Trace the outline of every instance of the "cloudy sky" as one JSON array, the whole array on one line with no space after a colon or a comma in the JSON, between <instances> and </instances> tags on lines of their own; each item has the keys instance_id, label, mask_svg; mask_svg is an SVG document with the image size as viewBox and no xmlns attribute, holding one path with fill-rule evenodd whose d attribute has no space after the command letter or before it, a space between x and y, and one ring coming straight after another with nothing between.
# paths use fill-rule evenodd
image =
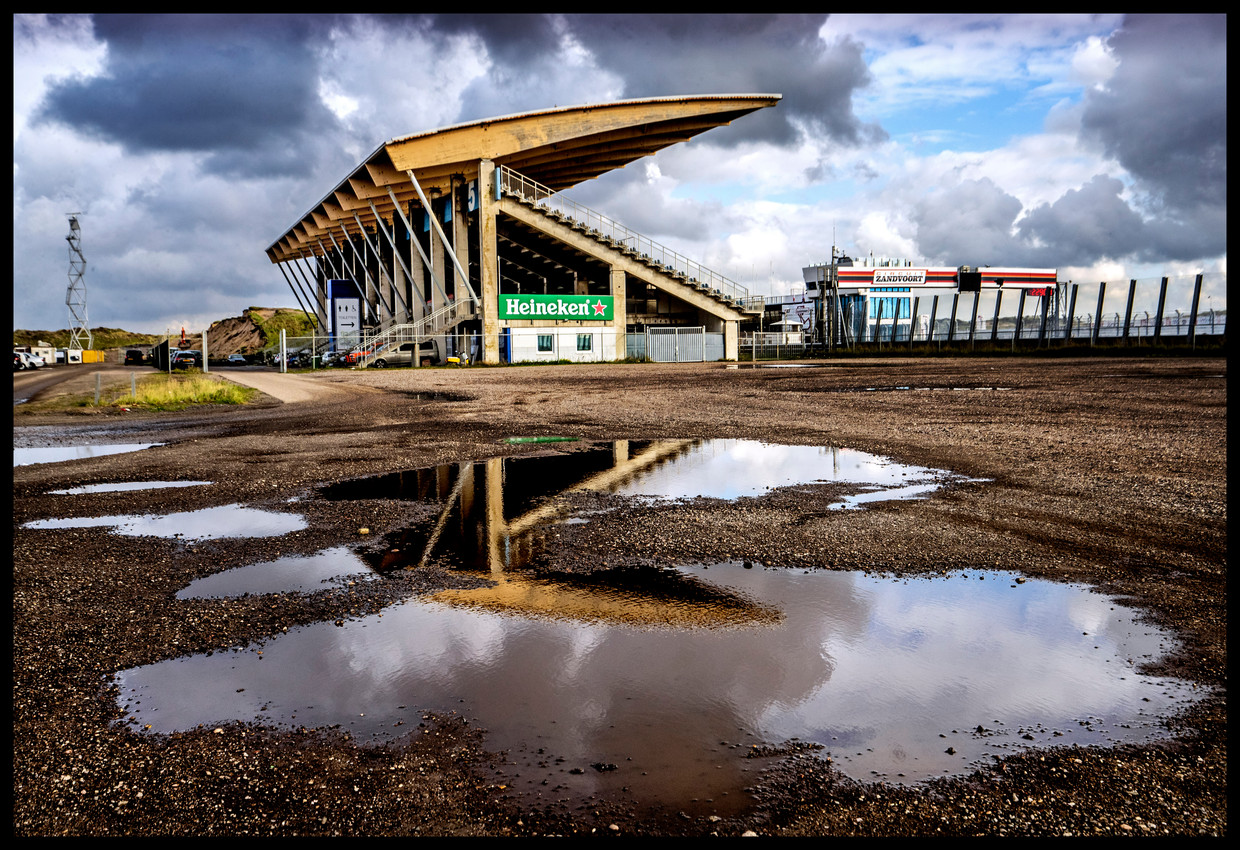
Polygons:
<instances>
[{"instance_id":1,"label":"cloudy sky","mask_svg":"<svg viewBox=\"0 0 1240 850\"><path fill-rule=\"evenodd\" d=\"M1044 15L520 16L15 16L14 20L14 328L67 328L68 212L80 212L90 325L156 333L185 326L193 331L252 306L297 306L286 281L263 251L384 140L451 124L543 108L677 94L779 93L779 104L569 191L568 195L764 295L800 287L802 266L829 259L832 240L849 254L901 257L925 263L1053 267L1076 282L1226 271L1226 16Z\"/></svg>"}]
</instances>

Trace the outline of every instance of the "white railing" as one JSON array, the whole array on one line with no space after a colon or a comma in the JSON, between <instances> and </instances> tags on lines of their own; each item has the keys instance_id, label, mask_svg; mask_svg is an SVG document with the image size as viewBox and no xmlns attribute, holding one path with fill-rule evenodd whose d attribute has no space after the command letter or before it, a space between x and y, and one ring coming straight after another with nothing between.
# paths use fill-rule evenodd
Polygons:
<instances>
[{"instance_id":1,"label":"white railing","mask_svg":"<svg viewBox=\"0 0 1240 850\"><path fill-rule=\"evenodd\" d=\"M651 265L669 275L744 310L760 312L763 308L762 296L751 297L747 288L705 267L601 214L586 207L504 166L497 170L502 192L591 237L644 263Z\"/></svg>"},{"instance_id":2,"label":"white railing","mask_svg":"<svg viewBox=\"0 0 1240 850\"><path fill-rule=\"evenodd\" d=\"M363 332L362 341L351 350L363 353L354 364L354 368L365 368L382 354L402 344L409 342L417 343L439 334L458 323L476 317L476 312L471 299L452 302L413 323L398 324L372 333Z\"/></svg>"}]
</instances>

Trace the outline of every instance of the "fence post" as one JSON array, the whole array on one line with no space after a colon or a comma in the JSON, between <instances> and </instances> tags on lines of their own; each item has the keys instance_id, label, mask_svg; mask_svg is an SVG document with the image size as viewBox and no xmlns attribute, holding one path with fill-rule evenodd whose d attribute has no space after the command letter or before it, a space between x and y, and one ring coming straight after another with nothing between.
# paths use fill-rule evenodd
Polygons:
<instances>
[{"instance_id":1,"label":"fence post","mask_svg":"<svg viewBox=\"0 0 1240 850\"><path fill-rule=\"evenodd\" d=\"M912 350L918 316L920 296L913 297L912 308L910 316L910 325L909 346L910 351Z\"/></svg>"},{"instance_id":2,"label":"fence post","mask_svg":"<svg viewBox=\"0 0 1240 850\"><path fill-rule=\"evenodd\" d=\"M1064 343L1066 343L1071 340L1073 322L1078 288L1078 284L1071 284L1066 319L1066 325L1063 336Z\"/></svg>"},{"instance_id":3,"label":"fence post","mask_svg":"<svg viewBox=\"0 0 1240 850\"><path fill-rule=\"evenodd\" d=\"M1123 335L1126 342L1130 334L1131 320L1133 306L1135 298L1136 279L1130 279L1126 310L1125 314Z\"/></svg>"},{"instance_id":4,"label":"fence post","mask_svg":"<svg viewBox=\"0 0 1240 850\"><path fill-rule=\"evenodd\" d=\"M280 373L285 374L287 370L286 329L281 328L279 339L280 347Z\"/></svg>"},{"instance_id":5,"label":"fence post","mask_svg":"<svg viewBox=\"0 0 1240 850\"><path fill-rule=\"evenodd\" d=\"M1021 333L1023 321L1023 311L1025 300L1025 289L1021 288L1019 297L1013 339L1012 350L1016 351L1017 343Z\"/></svg>"},{"instance_id":6,"label":"fence post","mask_svg":"<svg viewBox=\"0 0 1240 850\"><path fill-rule=\"evenodd\" d=\"M1157 313L1155 320L1154 336L1156 340L1161 338L1162 318L1165 307L1166 294L1168 281L1168 277L1162 277L1161 282Z\"/></svg>"},{"instance_id":7,"label":"fence post","mask_svg":"<svg viewBox=\"0 0 1240 850\"><path fill-rule=\"evenodd\" d=\"M992 343L997 341L998 325L1000 314L1000 307L1003 295L1003 291L1000 287L996 294L996 302L994 312L992 319L992 327L990 339Z\"/></svg>"},{"instance_id":8,"label":"fence post","mask_svg":"<svg viewBox=\"0 0 1240 850\"><path fill-rule=\"evenodd\" d=\"M969 334L971 349L975 349L976 326L978 309L980 305L980 290L974 293L974 298L969 330Z\"/></svg>"},{"instance_id":9,"label":"fence post","mask_svg":"<svg viewBox=\"0 0 1240 850\"><path fill-rule=\"evenodd\" d=\"M207 335L208 337L207 329L204 329L202 336L202 349L203 371L205 373L209 372L209 357Z\"/></svg>"},{"instance_id":10,"label":"fence post","mask_svg":"<svg viewBox=\"0 0 1240 850\"><path fill-rule=\"evenodd\" d=\"M1090 342L1091 348L1096 342L1098 333L1098 329L1101 323L1101 319L1103 308L1106 282L1102 281L1099 285L1099 292L1097 304L1097 308L1094 315L1098 317L1097 321L1091 323L1090 334L1091 341Z\"/></svg>"},{"instance_id":11,"label":"fence post","mask_svg":"<svg viewBox=\"0 0 1240 850\"><path fill-rule=\"evenodd\" d=\"M102 377L100 372L96 372L96 384L94 398L95 407L99 405L101 396L101 381Z\"/></svg>"},{"instance_id":12,"label":"fence post","mask_svg":"<svg viewBox=\"0 0 1240 850\"><path fill-rule=\"evenodd\" d=\"M1041 348L1046 336L1046 330L1048 319L1050 295L1041 295L1042 307L1042 312L1039 330L1038 341L1038 347Z\"/></svg>"},{"instance_id":13,"label":"fence post","mask_svg":"<svg viewBox=\"0 0 1240 850\"><path fill-rule=\"evenodd\" d=\"M1195 351L1196 328L1200 294L1203 280L1203 274L1197 274L1195 280L1190 319L1190 327L1189 331L1192 347Z\"/></svg>"}]
</instances>

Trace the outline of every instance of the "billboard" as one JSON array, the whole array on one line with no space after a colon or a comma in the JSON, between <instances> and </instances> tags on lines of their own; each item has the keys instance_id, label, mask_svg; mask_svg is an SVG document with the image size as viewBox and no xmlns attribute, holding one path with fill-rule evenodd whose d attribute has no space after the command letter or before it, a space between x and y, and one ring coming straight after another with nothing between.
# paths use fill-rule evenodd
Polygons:
<instances>
[{"instance_id":1,"label":"billboard","mask_svg":"<svg viewBox=\"0 0 1240 850\"><path fill-rule=\"evenodd\" d=\"M613 296L583 295L500 294L498 316L502 320L600 321L609 322L614 320Z\"/></svg>"}]
</instances>

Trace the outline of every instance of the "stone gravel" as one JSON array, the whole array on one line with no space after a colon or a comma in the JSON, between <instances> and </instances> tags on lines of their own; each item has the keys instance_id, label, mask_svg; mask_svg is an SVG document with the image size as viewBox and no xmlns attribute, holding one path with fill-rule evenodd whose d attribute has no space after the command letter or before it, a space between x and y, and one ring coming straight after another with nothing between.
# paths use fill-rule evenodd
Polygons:
<instances>
[{"instance_id":1,"label":"stone gravel","mask_svg":"<svg viewBox=\"0 0 1240 850\"><path fill-rule=\"evenodd\" d=\"M324 390L317 398L285 405L268 396L245 408L198 408L176 414L47 412L15 406L15 445L163 441L140 453L14 468L13 672L14 820L16 835L434 835L438 836L633 835L824 835L1218 836L1226 833L1226 360L1219 357L1047 356L838 359L811 369L639 364L320 372L297 377ZM834 770L828 753L767 741L751 807L738 816L692 818L675 811L638 811L625 799L557 800L536 807L511 795L503 778L504 754L487 750L486 731L453 714L426 715L409 736L385 747L358 747L344 733L311 729L280 731L240 722L157 737L128 722L109 685L114 672L182 654L261 645L295 625L362 616L398 599L473 580L433 568L321 593L178 601L175 592L193 580L232 567L346 543L379 548L384 536L426 516L426 506L380 499L337 503L313 498L322 484L373 474L504 455L580 450L589 441L661 438L736 438L853 448L964 476L930 499L830 512L826 486L793 488L735 502L700 500L660 509L633 504L552 534L546 568L580 573L620 564L749 560L766 566L911 575L969 569L1011 570L1030 577L1085 583L1119 598L1177 634L1182 644L1148 671L1188 678L1207 696L1183 716L1166 719L1172 740L1139 746L1041 749L1009 756L971 774L908 787L851 780ZM233 503L303 514L309 527L275 539L202 541L118 536L102 528L28 529L32 519L188 510ZM212 481L202 487L60 496L47 491L90 483L176 479ZM506 436L577 436L579 443L510 445Z\"/></svg>"}]
</instances>

